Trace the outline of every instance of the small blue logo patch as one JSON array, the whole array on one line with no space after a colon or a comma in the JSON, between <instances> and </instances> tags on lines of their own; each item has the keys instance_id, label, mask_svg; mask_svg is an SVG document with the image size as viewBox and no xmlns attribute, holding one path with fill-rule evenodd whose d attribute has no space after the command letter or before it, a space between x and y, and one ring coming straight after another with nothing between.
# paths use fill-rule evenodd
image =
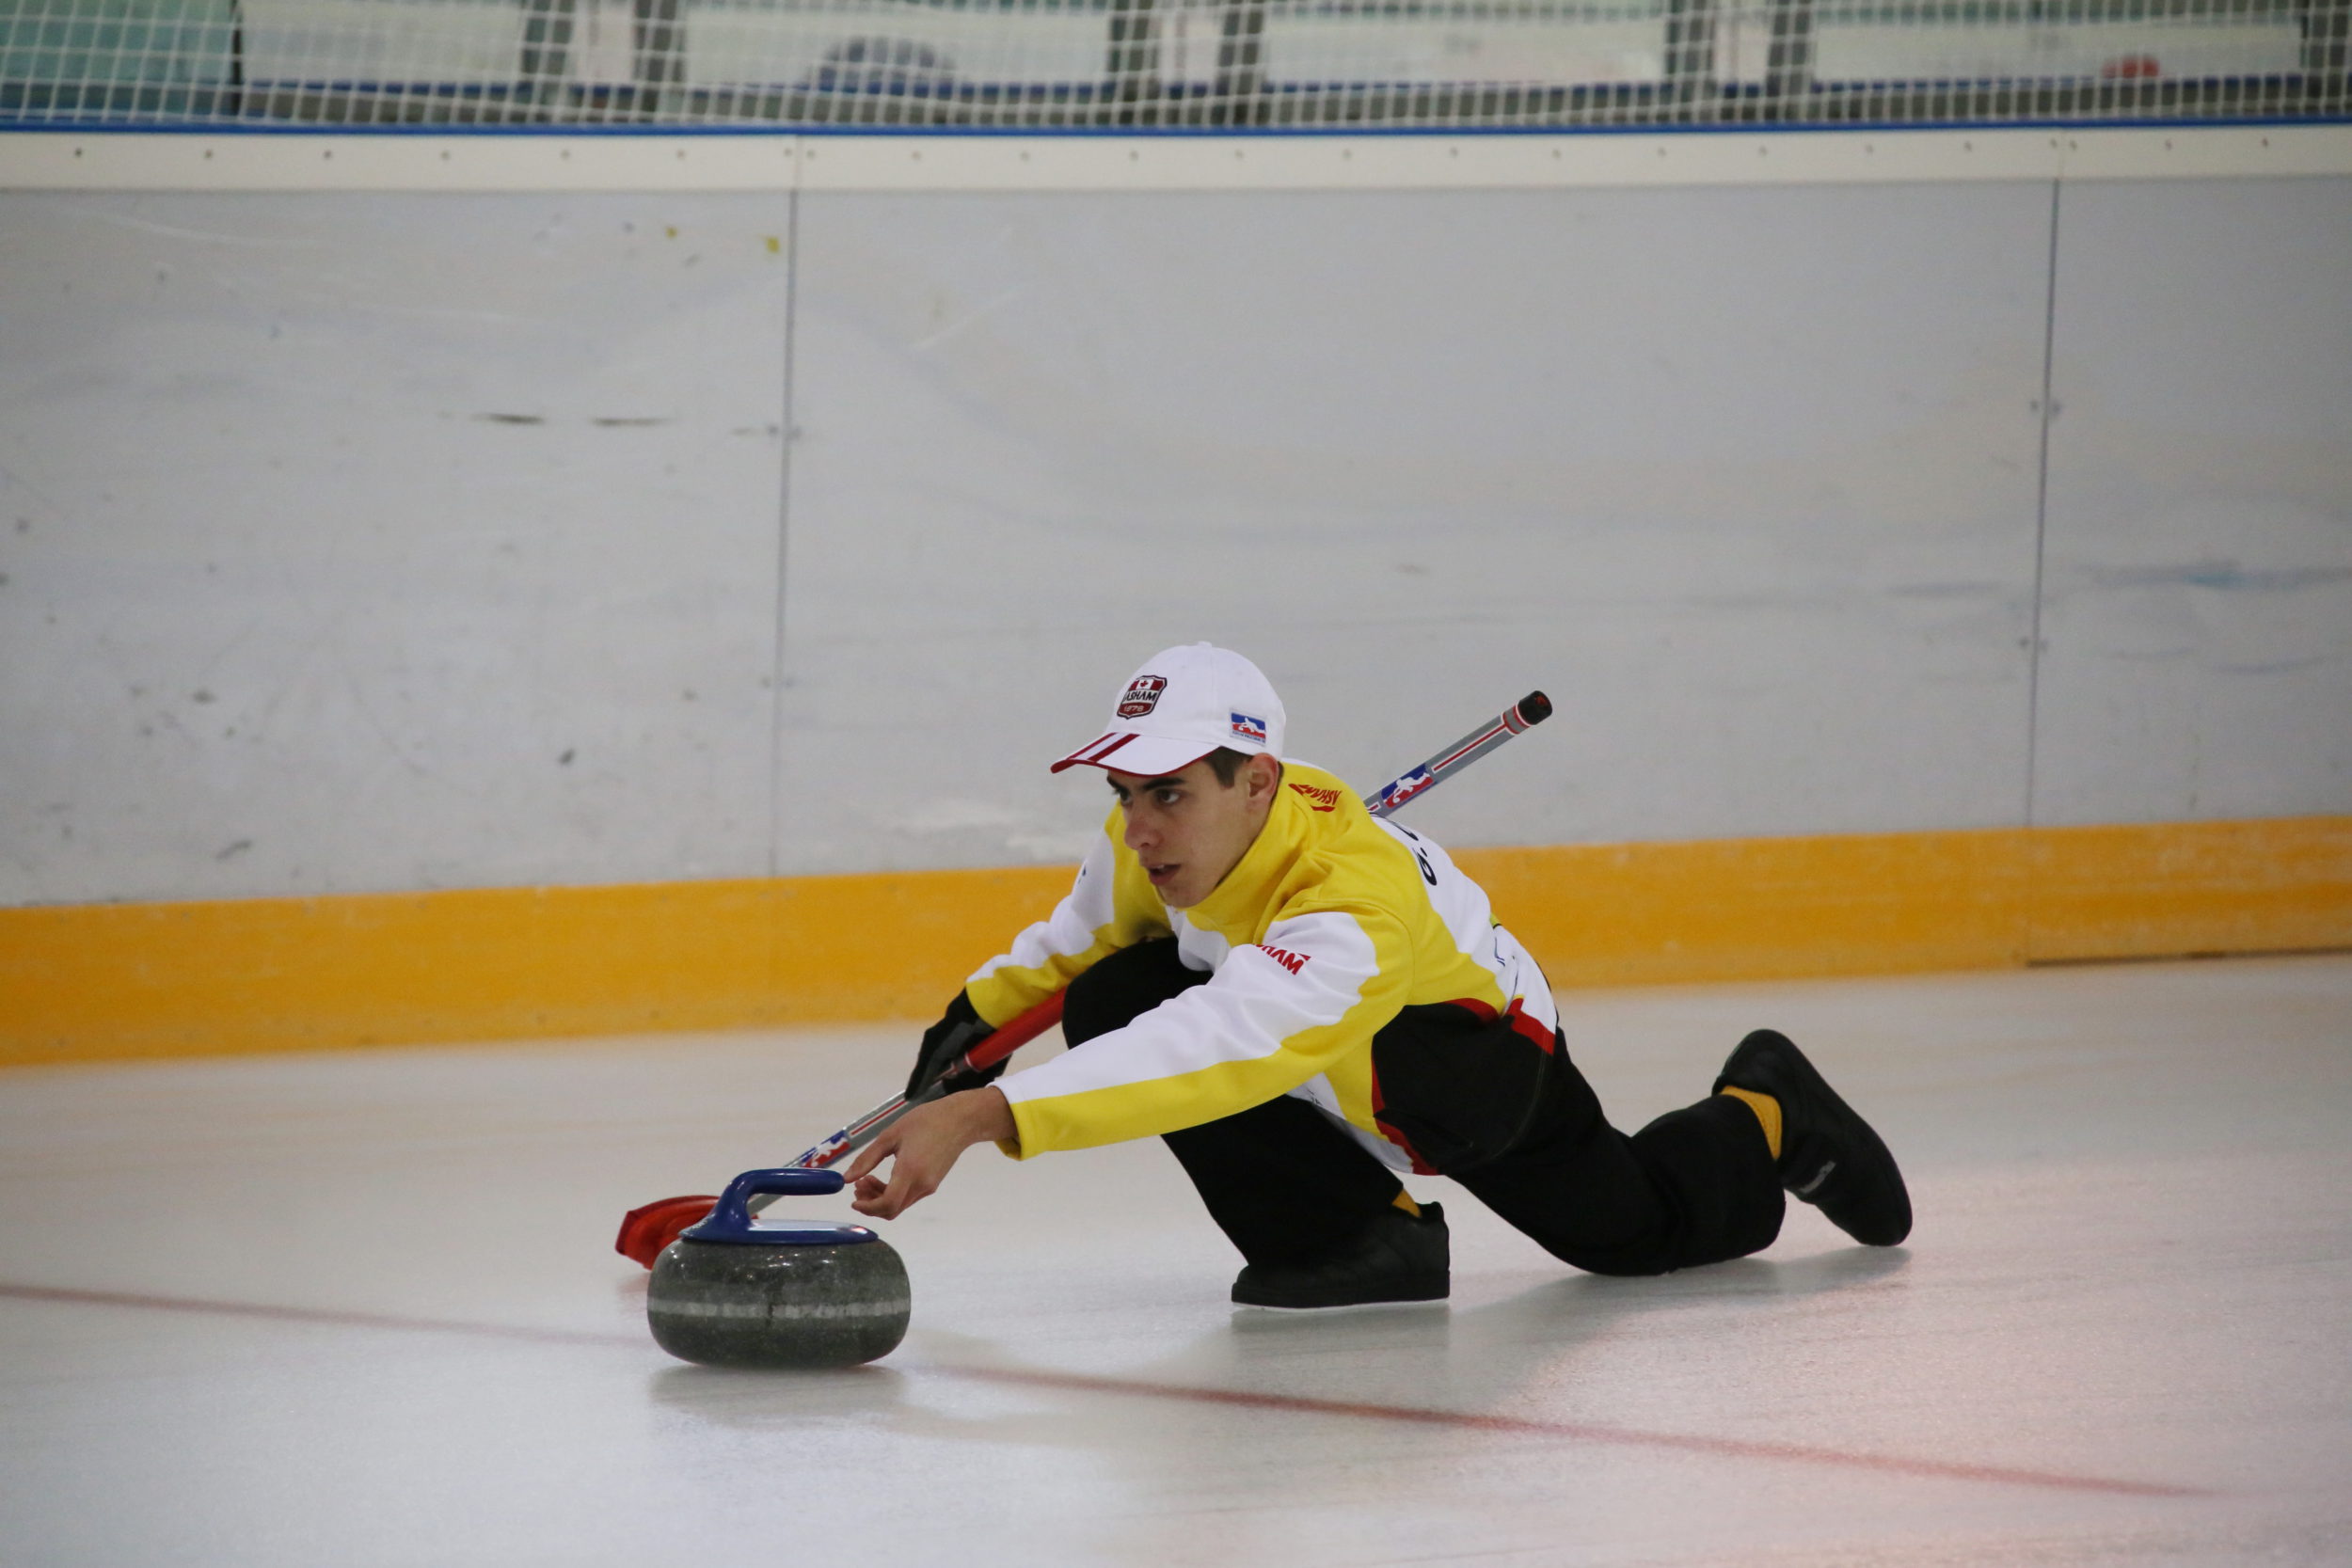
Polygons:
<instances>
[{"instance_id":1,"label":"small blue logo patch","mask_svg":"<svg viewBox=\"0 0 2352 1568\"><path fill-rule=\"evenodd\" d=\"M1263 745L1267 739L1267 728L1264 720L1233 712L1230 717L1232 732L1235 737Z\"/></svg>"},{"instance_id":2,"label":"small blue logo patch","mask_svg":"<svg viewBox=\"0 0 2352 1568\"><path fill-rule=\"evenodd\" d=\"M1384 788L1376 804L1384 812L1392 811L1437 783L1425 767L1417 767Z\"/></svg>"}]
</instances>

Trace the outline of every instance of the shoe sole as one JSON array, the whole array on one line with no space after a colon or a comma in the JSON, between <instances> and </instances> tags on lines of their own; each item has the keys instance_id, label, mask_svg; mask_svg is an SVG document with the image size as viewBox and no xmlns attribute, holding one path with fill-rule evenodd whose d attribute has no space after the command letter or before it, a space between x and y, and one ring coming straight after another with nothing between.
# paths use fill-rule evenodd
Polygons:
<instances>
[{"instance_id":1,"label":"shoe sole","mask_svg":"<svg viewBox=\"0 0 2352 1568\"><path fill-rule=\"evenodd\" d=\"M1233 1307L1263 1310L1294 1312L1327 1312L1383 1307L1421 1306L1442 1302L1450 1295L1450 1280L1423 1289L1427 1293L1391 1295L1374 1300L1328 1303L1277 1302L1245 1300L1237 1295L1232 1298Z\"/></svg>"},{"instance_id":2,"label":"shoe sole","mask_svg":"<svg viewBox=\"0 0 2352 1568\"><path fill-rule=\"evenodd\" d=\"M1236 1311L1282 1313L1287 1314L1340 1314L1400 1308L1422 1308L1447 1306L1446 1295L1430 1297L1343 1304L1322 1307L1279 1306L1265 1303L1235 1302L1232 1305Z\"/></svg>"}]
</instances>

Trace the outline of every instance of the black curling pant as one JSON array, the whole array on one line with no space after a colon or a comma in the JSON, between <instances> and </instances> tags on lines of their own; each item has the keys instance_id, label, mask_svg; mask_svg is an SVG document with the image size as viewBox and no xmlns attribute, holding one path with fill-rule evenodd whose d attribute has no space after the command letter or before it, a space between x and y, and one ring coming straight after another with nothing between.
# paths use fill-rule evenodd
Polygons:
<instances>
[{"instance_id":1,"label":"black curling pant","mask_svg":"<svg viewBox=\"0 0 2352 1568\"><path fill-rule=\"evenodd\" d=\"M1720 1094L1660 1117L1631 1136L1614 1130L1555 1037L1549 1052L1506 1018L1487 1019L1460 1005L1408 1007L1373 1039L1379 1120L1428 1165L1455 1180L1552 1255L1576 1267L1602 1275L1647 1275L1748 1255L1776 1238L1785 1204L1779 1178L1756 1117L1743 1102ZM1216 1222L1251 1264L1306 1259L1348 1237L1394 1202L1397 1176L1323 1113L1302 1101L1284 1097L1165 1137ZM1181 964L1173 940L1161 939L1115 953L1082 974L1068 990L1061 1028L1073 1046L1114 1030L1210 976Z\"/></svg>"}]
</instances>

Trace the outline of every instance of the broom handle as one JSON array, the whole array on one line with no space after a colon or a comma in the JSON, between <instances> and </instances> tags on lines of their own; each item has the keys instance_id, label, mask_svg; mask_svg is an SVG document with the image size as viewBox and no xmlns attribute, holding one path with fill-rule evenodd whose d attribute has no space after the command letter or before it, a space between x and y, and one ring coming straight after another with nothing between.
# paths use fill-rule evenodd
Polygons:
<instances>
[{"instance_id":1,"label":"broom handle","mask_svg":"<svg viewBox=\"0 0 2352 1568\"><path fill-rule=\"evenodd\" d=\"M1057 991L1000 1027L961 1054L917 1097L894 1096L791 1162L792 1167L827 1169L870 1142L915 1106L945 1097L946 1079L996 1065L1060 1021L1065 992ZM1551 715L1551 704L1538 689L1365 798L1368 812L1384 817ZM755 1214L771 1205L776 1194L755 1196L747 1207Z\"/></svg>"}]
</instances>

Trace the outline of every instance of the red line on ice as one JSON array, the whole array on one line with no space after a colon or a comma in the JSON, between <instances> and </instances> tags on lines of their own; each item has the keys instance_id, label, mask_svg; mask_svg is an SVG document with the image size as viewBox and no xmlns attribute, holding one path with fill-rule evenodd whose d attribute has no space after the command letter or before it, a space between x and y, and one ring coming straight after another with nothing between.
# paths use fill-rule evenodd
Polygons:
<instances>
[{"instance_id":1,"label":"red line on ice","mask_svg":"<svg viewBox=\"0 0 2352 1568\"><path fill-rule=\"evenodd\" d=\"M546 1343L641 1346L650 1341L637 1336L487 1323L373 1313L123 1292L0 1283L0 1298L262 1319L328 1325L511 1338Z\"/></svg>"},{"instance_id":2,"label":"red line on ice","mask_svg":"<svg viewBox=\"0 0 2352 1568\"><path fill-rule=\"evenodd\" d=\"M2185 1497L2212 1495L2202 1489L1993 1465L1904 1458L1796 1444L1652 1432L1592 1423L1557 1421L1052 1372L927 1364L924 1370L950 1376L1032 1386L1156 1398L1297 1413L1437 1425L1510 1434L1542 1436L1625 1446L1661 1448L1730 1457L1809 1463L1911 1476L2144 1497Z\"/></svg>"},{"instance_id":3,"label":"red line on ice","mask_svg":"<svg viewBox=\"0 0 2352 1568\"><path fill-rule=\"evenodd\" d=\"M1506 1434L1679 1450L1724 1457L1795 1462L1915 1477L2150 1497L2188 1497L2213 1495L2203 1489L1994 1465L1906 1458L1797 1444L1653 1432L1584 1422L1568 1422L1017 1369L993 1369L925 1362L920 1370L947 1377L1067 1391L1141 1397L1347 1418L1395 1421ZM0 1298L521 1340L541 1343L643 1348L650 1342L640 1336L501 1324L343 1310L0 1282Z\"/></svg>"}]
</instances>

